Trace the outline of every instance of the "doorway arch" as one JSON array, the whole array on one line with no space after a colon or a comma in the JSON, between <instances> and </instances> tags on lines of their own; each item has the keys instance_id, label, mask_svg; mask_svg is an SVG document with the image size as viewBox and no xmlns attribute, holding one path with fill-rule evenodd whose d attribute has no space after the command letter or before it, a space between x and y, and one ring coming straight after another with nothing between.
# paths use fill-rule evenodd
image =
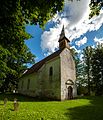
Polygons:
<instances>
[{"instance_id":1,"label":"doorway arch","mask_svg":"<svg viewBox=\"0 0 103 120\"><path fill-rule=\"evenodd\" d=\"M67 99L73 99L73 88L74 82L70 79L68 79L65 84L66 84L67 92Z\"/></svg>"},{"instance_id":2,"label":"doorway arch","mask_svg":"<svg viewBox=\"0 0 103 120\"><path fill-rule=\"evenodd\" d=\"M68 99L73 99L73 89L70 85L68 88Z\"/></svg>"}]
</instances>

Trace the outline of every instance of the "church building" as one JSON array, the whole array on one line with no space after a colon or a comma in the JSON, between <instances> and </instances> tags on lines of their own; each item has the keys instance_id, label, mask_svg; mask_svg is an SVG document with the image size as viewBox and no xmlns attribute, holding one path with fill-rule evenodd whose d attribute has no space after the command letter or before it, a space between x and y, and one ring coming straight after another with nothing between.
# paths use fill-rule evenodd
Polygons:
<instances>
[{"instance_id":1,"label":"church building","mask_svg":"<svg viewBox=\"0 0 103 120\"><path fill-rule=\"evenodd\" d=\"M18 92L21 94L34 97L44 98L48 98L56 100L64 100L71 99L77 96L76 82L76 78L75 63L72 56L71 51L69 44L70 41L66 38L64 29L64 25L63 27L60 35L59 42L59 50L50 55L39 62L35 64L24 73L23 76L19 79L18 88Z\"/></svg>"}]
</instances>

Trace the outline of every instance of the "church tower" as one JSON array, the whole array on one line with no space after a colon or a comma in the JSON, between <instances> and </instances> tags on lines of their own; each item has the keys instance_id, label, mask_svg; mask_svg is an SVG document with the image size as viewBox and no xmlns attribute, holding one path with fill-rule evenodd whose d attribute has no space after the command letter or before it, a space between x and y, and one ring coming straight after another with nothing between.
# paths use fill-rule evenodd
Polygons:
<instances>
[{"instance_id":1,"label":"church tower","mask_svg":"<svg viewBox=\"0 0 103 120\"><path fill-rule=\"evenodd\" d=\"M59 41L59 49L61 50L65 48L71 49L70 48L70 47L68 43L71 42L65 37L64 24L61 32L60 37L58 43Z\"/></svg>"}]
</instances>

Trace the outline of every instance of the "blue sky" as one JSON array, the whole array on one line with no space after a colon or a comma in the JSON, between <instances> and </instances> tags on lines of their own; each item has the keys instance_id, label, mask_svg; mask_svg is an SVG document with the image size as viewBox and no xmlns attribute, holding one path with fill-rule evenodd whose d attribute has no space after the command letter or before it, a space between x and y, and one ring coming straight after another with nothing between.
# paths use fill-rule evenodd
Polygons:
<instances>
[{"instance_id":1,"label":"blue sky","mask_svg":"<svg viewBox=\"0 0 103 120\"><path fill-rule=\"evenodd\" d=\"M35 58L36 62L40 60L44 57L42 50L40 46L41 42L41 37L43 30L38 26L40 25L35 26L33 25L30 25L26 26L26 31L32 35L32 38L28 40L25 41L26 44L30 50L35 56L36 54L36 60Z\"/></svg>"},{"instance_id":2,"label":"blue sky","mask_svg":"<svg viewBox=\"0 0 103 120\"><path fill-rule=\"evenodd\" d=\"M81 0L81 2L76 2L78 1L74 0L74 2L67 2L67 0L65 0L65 4L63 12L59 13L56 15L55 15L53 19L48 21L48 22L45 26L45 30L43 30L38 26L40 25L31 25L33 26L27 25L26 27L26 31L32 35L32 38L29 40L24 41L34 55L36 55L36 62L40 61L42 59L48 55L54 52L58 47L58 41L61 30L63 25L65 26L65 30L66 36L71 42L71 46L77 50L79 52L84 48L91 45L92 46L96 44L98 42L103 43L103 8L101 11L99 16L95 16L91 19L89 21L88 16L90 11L89 10L89 6L88 8L89 2L91 0ZM85 7L85 10L82 8Z\"/></svg>"}]
</instances>

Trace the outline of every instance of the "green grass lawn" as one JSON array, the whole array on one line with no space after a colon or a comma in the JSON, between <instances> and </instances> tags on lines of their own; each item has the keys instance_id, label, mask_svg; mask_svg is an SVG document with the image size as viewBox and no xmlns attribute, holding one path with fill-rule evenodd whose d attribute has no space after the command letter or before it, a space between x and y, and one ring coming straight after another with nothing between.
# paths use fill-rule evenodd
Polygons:
<instances>
[{"instance_id":1,"label":"green grass lawn","mask_svg":"<svg viewBox=\"0 0 103 120\"><path fill-rule=\"evenodd\" d=\"M0 120L103 120L103 97L84 97L73 100L63 101L38 101L33 99L35 98L31 98L18 95L6 94L0 94ZM18 111L14 111L13 104L13 99L16 97L18 99L19 103L19 109ZM3 101L6 96L8 99L7 105L5 108Z\"/></svg>"}]
</instances>

